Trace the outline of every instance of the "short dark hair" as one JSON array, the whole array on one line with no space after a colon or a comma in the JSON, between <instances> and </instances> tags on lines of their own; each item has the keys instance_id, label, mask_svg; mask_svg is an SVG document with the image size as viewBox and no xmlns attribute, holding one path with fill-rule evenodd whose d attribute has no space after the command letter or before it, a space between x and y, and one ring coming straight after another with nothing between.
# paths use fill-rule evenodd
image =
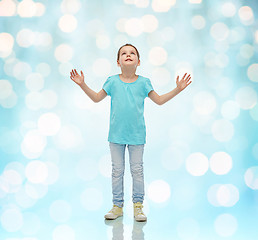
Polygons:
<instances>
[{"instance_id":1,"label":"short dark hair","mask_svg":"<svg viewBox=\"0 0 258 240\"><path fill-rule=\"evenodd\" d=\"M122 48L126 46L130 46L134 48L136 51L138 58L139 60L140 58L140 56L138 51L136 47L131 44L127 43L128 44L125 44L119 48L117 55L117 62L119 60L120 56L120 52Z\"/></svg>"}]
</instances>

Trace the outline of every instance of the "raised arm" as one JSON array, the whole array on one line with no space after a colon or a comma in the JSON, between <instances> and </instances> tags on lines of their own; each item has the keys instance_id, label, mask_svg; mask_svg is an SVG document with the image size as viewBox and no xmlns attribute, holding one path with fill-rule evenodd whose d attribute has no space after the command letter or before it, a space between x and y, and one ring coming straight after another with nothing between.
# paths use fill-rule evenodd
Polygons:
<instances>
[{"instance_id":1,"label":"raised arm","mask_svg":"<svg viewBox=\"0 0 258 240\"><path fill-rule=\"evenodd\" d=\"M160 96L154 90L150 92L149 91L148 97L154 102L159 105L161 105L165 103L170 100L187 87L192 81L190 81L191 77L190 78L190 73L186 78L187 73L185 73L185 74L181 80L179 82L179 76L177 76L176 82L177 86L176 88L169 92Z\"/></svg>"},{"instance_id":2,"label":"raised arm","mask_svg":"<svg viewBox=\"0 0 258 240\"><path fill-rule=\"evenodd\" d=\"M81 88L92 101L96 103L99 102L104 99L107 95L107 93L102 89L97 93L93 90L91 89L85 84L84 79L84 75L82 71L81 70L81 75L78 74L76 70L77 69L73 69L71 73L70 71L70 76L71 80L73 80L76 84L80 86Z\"/></svg>"}]
</instances>

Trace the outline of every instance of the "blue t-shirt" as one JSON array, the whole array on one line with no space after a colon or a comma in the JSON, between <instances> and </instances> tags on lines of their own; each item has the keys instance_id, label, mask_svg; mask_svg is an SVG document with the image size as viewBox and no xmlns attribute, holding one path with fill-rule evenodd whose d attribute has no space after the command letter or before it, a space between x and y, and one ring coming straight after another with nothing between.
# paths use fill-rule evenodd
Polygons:
<instances>
[{"instance_id":1,"label":"blue t-shirt","mask_svg":"<svg viewBox=\"0 0 258 240\"><path fill-rule=\"evenodd\" d=\"M137 145L146 143L146 130L144 116L144 100L148 95L149 92L153 90L153 88L149 79L139 75L136 81L130 83L126 83L121 80L118 74L109 77L106 81L103 86L104 91L111 97L110 125L109 132L108 141L113 143L126 144Z\"/></svg>"}]
</instances>

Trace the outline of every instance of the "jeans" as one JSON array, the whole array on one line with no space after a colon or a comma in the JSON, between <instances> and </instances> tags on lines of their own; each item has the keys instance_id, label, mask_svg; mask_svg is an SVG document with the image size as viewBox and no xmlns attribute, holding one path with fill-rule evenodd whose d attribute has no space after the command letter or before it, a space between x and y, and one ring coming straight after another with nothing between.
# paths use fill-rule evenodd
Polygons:
<instances>
[{"instance_id":1,"label":"jeans","mask_svg":"<svg viewBox=\"0 0 258 240\"><path fill-rule=\"evenodd\" d=\"M138 202L143 203L144 197L144 183L143 164L143 160L144 144L141 145L119 144L109 142L112 164L112 184L113 204L119 207L123 207L124 201L124 181L125 159L125 150L126 146L128 147L130 167L133 183L133 191L132 198L134 203Z\"/></svg>"}]
</instances>

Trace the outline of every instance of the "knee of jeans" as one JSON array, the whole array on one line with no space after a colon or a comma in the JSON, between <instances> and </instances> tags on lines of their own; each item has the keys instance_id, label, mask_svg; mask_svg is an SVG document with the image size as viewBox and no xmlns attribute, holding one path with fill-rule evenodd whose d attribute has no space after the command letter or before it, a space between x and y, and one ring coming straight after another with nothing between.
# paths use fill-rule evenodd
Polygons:
<instances>
[{"instance_id":1,"label":"knee of jeans","mask_svg":"<svg viewBox=\"0 0 258 240\"><path fill-rule=\"evenodd\" d=\"M136 165L131 167L131 173L133 177L142 177L143 175L143 166L139 164Z\"/></svg>"},{"instance_id":2,"label":"knee of jeans","mask_svg":"<svg viewBox=\"0 0 258 240\"><path fill-rule=\"evenodd\" d=\"M118 178L123 176L124 174L124 169L122 168L113 168L112 171L112 177Z\"/></svg>"}]
</instances>

